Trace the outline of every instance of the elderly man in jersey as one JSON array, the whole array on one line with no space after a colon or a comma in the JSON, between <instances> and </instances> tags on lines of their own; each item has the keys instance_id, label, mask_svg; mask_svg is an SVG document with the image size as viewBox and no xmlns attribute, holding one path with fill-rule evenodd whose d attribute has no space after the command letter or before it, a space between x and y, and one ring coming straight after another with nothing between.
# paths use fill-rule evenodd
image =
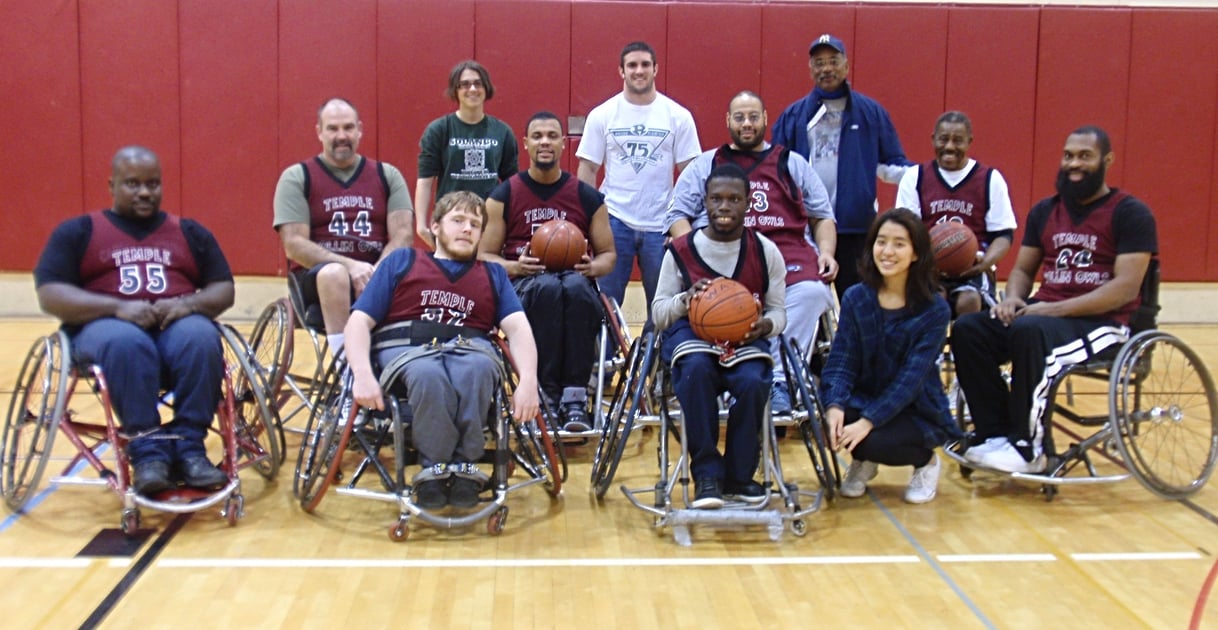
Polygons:
<instances>
[{"instance_id":1,"label":"elderly man in jersey","mask_svg":"<svg viewBox=\"0 0 1218 630\"><path fill-rule=\"evenodd\" d=\"M1114 157L1106 131L1087 125L1072 132L1066 140L1056 184L1058 194L1036 204L1028 215L1025 233L1002 301L989 311L963 316L956 321L951 334L959 381L968 402L975 426L975 438L963 457L981 466L1009 472L1041 472L1047 466L1042 444L1048 380L1064 368L1116 347L1128 339L1130 314L1140 305L1140 288L1152 257L1157 253L1156 222L1148 206L1128 193L1108 186L1104 176ZM1009 390L999 368L1005 361L1011 361L1011 381ZM1035 295L1030 294L1039 267L1043 279Z\"/></svg>"},{"instance_id":2,"label":"elderly man in jersey","mask_svg":"<svg viewBox=\"0 0 1218 630\"><path fill-rule=\"evenodd\" d=\"M595 338L604 314L594 280L612 271L616 258L613 239L603 195L560 167L564 138L561 123L552 112L540 112L532 116L526 126L525 146L530 159L530 167L497 186L487 201L488 221L481 247L482 258L504 264L520 296L533 329L541 332L536 339L542 360L539 366L540 385L550 402L559 404L566 431L581 432L588 431L587 388L597 355ZM538 227L551 219L563 219L579 227L593 250L569 271L549 272L529 250L531 236Z\"/></svg>"},{"instance_id":3,"label":"elderly man in jersey","mask_svg":"<svg viewBox=\"0 0 1218 630\"><path fill-rule=\"evenodd\" d=\"M484 453L484 432L502 367L487 335L495 326L506 334L520 377L512 405L515 418L528 418L537 414L536 348L528 322L503 267L475 260L487 213L480 197L470 191L456 191L439 199L430 228L436 240L435 253L405 247L394 252L379 265L367 287L355 303L345 331L355 399L362 407L384 409L382 391L399 379L405 385L413 413L412 436L423 470L415 477L414 494L417 506L433 509L451 505L458 508L474 508L488 477L475 466ZM379 381L373 373L370 352L374 352L382 369Z\"/></svg>"},{"instance_id":4,"label":"elderly man in jersey","mask_svg":"<svg viewBox=\"0 0 1218 630\"><path fill-rule=\"evenodd\" d=\"M115 153L109 185L113 207L70 219L56 227L34 270L41 309L59 319L70 336L75 357L100 365L108 381L111 399L128 442L126 447L133 469L133 487L138 494L152 496L175 487L179 481L190 487L215 490L227 484L227 475L208 461L204 441L221 394L223 355L219 332L212 320L234 304L234 285L229 265L211 233L194 220L172 216L159 209L162 196L161 168L156 154L144 147L128 146ZM173 419L162 426L158 410L159 392L163 384L173 393Z\"/></svg>"},{"instance_id":5,"label":"elderly man in jersey","mask_svg":"<svg viewBox=\"0 0 1218 630\"><path fill-rule=\"evenodd\" d=\"M931 162L909 168L899 183L896 205L918 212L929 229L942 222L958 222L968 227L977 238L982 254L971 268L955 278L942 278L943 289L955 316L976 312L995 304L995 289L987 272L999 263L1009 251L1017 224L1005 180L998 170L980 163L967 155L973 138L971 120L960 111L949 111L938 117L932 137L935 158Z\"/></svg>"},{"instance_id":6,"label":"elderly man in jersey","mask_svg":"<svg viewBox=\"0 0 1218 630\"><path fill-rule=\"evenodd\" d=\"M771 382L771 360L766 339L780 334L785 326L785 264L779 248L767 238L743 226L750 199L750 179L739 165L729 162L716 166L706 179L705 204L710 219L707 226L672 240L663 261L653 308L656 328L664 332L661 359L672 364L672 385L682 409L695 488L694 509L715 509L724 505L724 498L756 504L765 499L765 489L753 479L760 457L759 433ZM745 339L729 353L696 337L688 320L689 302L716 277L727 277L740 282L762 301L763 311ZM719 420L718 393L728 390L734 399L727 420L726 448L721 455L718 450Z\"/></svg>"},{"instance_id":7,"label":"elderly man in jersey","mask_svg":"<svg viewBox=\"0 0 1218 630\"><path fill-rule=\"evenodd\" d=\"M833 209L824 186L804 157L785 148L765 142L767 123L766 112L761 98L753 92L743 90L730 101L726 121L731 142L699 156L682 173L677 182L666 219L666 229L675 237L708 224L704 201L705 180L716 165L730 162L740 165L750 177L750 201L744 220L744 226L766 236L779 247L786 265L786 284L787 334L802 348L807 349L815 337L821 313L833 306L834 296L828 285L837 274L838 266L834 256L836 237ZM775 415L789 414L792 409L776 338L770 346L775 363L771 411ZM815 241L815 246L809 242L809 233Z\"/></svg>"},{"instance_id":8,"label":"elderly man in jersey","mask_svg":"<svg viewBox=\"0 0 1218 630\"><path fill-rule=\"evenodd\" d=\"M374 265L394 249L410 246L414 237L412 203L404 178L395 166L362 157L358 152L363 126L353 105L342 98L327 100L318 111L316 131L323 150L318 156L285 168L275 189L273 226L277 229L306 306L305 319L311 323L319 306L332 354L339 356L343 346L343 332L352 300L362 292L372 273Z\"/></svg>"}]
</instances>

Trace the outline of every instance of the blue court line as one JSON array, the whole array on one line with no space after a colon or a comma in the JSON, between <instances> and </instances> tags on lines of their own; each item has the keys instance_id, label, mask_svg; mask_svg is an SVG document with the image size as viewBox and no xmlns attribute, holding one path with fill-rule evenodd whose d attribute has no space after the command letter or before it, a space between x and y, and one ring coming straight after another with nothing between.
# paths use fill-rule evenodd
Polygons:
<instances>
[{"instance_id":1,"label":"blue court line","mask_svg":"<svg viewBox=\"0 0 1218 630\"><path fill-rule=\"evenodd\" d=\"M59 486L52 484L32 498L27 503L20 511L12 513L2 521L0 521L0 533L2 533L16 524L22 515L26 514L36 507L54 492ZM81 460L69 471L66 476L74 476L80 473L88 463L86 460ZM109 448L109 444L104 444L96 451L99 455Z\"/></svg>"},{"instance_id":2,"label":"blue court line","mask_svg":"<svg viewBox=\"0 0 1218 630\"><path fill-rule=\"evenodd\" d=\"M991 630L996 630L997 627L947 574L942 567L923 547L883 504L869 488L866 492L872 501L890 521L915 550L918 556L925 560L940 577L974 614L985 627Z\"/></svg>"}]
</instances>

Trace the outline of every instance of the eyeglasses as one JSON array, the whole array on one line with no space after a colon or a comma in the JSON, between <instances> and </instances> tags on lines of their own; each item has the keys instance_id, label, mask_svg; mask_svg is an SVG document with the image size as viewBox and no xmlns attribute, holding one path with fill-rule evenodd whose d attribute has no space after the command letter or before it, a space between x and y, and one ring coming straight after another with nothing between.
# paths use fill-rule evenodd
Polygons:
<instances>
[{"instance_id":1,"label":"eyeglasses","mask_svg":"<svg viewBox=\"0 0 1218 630\"><path fill-rule=\"evenodd\" d=\"M840 55L825 59L817 59L813 61L813 67L818 70L837 68L844 64L844 59Z\"/></svg>"},{"instance_id":2,"label":"eyeglasses","mask_svg":"<svg viewBox=\"0 0 1218 630\"><path fill-rule=\"evenodd\" d=\"M732 121L738 124L743 124L746 120L750 123L756 124L760 122L762 118L762 114L755 112L746 115L742 113L736 113L731 116Z\"/></svg>"},{"instance_id":3,"label":"eyeglasses","mask_svg":"<svg viewBox=\"0 0 1218 630\"><path fill-rule=\"evenodd\" d=\"M483 81L479 80L461 80L458 85L461 90L480 89L484 87Z\"/></svg>"}]
</instances>

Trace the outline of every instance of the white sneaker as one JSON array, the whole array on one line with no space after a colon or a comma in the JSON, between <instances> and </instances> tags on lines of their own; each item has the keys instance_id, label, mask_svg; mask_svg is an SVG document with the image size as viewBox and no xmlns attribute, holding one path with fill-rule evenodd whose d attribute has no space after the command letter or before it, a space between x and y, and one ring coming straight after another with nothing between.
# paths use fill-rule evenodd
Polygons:
<instances>
[{"instance_id":1,"label":"white sneaker","mask_svg":"<svg viewBox=\"0 0 1218 630\"><path fill-rule=\"evenodd\" d=\"M979 463L984 454L1009 445L1009 439L1003 436L989 438L982 443L971 447L964 452L963 456L965 460L974 463Z\"/></svg>"},{"instance_id":2,"label":"white sneaker","mask_svg":"<svg viewBox=\"0 0 1218 630\"><path fill-rule=\"evenodd\" d=\"M922 467L916 468L904 495L904 500L909 503L918 504L930 502L936 495L940 472L940 461L937 454L933 454L930 462Z\"/></svg>"},{"instance_id":3,"label":"white sneaker","mask_svg":"<svg viewBox=\"0 0 1218 630\"><path fill-rule=\"evenodd\" d=\"M1043 472L1046 467L1046 459L1043 453L1036 449L1033 460L1030 462L1025 460L1012 444L1008 442L1001 447L984 453L977 463L984 467L1006 472L1031 473Z\"/></svg>"},{"instance_id":4,"label":"white sneaker","mask_svg":"<svg viewBox=\"0 0 1218 630\"><path fill-rule=\"evenodd\" d=\"M866 493L867 482L875 478L878 472L878 464L874 462L853 460L847 470L846 474L841 483L840 490L841 495L848 498L857 498L862 496Z\"/></svg>"}]
</instances>

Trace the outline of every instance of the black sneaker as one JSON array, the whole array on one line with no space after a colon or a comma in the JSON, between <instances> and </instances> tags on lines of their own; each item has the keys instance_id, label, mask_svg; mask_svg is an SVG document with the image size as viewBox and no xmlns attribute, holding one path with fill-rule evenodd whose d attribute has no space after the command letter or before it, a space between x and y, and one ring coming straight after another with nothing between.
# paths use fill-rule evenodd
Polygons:
<instances>
[{"instance_id":1,"label":"black sneaker","mask_svg":"<svg viewBox=\"0 0 1218 630\"><path fill-rule=\"evenodd\" d=\"M419 507L425 509L438 509L447 505L449 501L447 485L448 479L434 478L417 482L413 487L414 503Z\"/></svg>"},{"instance_id":2,"label":"black sneaker","mask_svg":"<svg viewBox=\"0 0 1218 630\"><path fill-rule=\"evenodd\" d=\"M479 503L479 495L482 489L483 484L478 480L460 476L453 476L450 487L448 501L450 505L459 508L473 508Z\"/></svg>"},{"instance_id":3,"label":"black sneaker","mask_svg":"<svg viewBox=\"0 0 1218 630\"><path fill-rule=\"evenodd\" d=\"M724 484L724 494L727 499L746 502L744 503L757 504L766 500L766 491L764 487L752 480L743 482L728 482Z\"/></svg>"},{"instance_id":4,"label":"black sneaker","mask_svg":"<svg viewBox=\"0 0 1218 630\"><path fill-rule=\"evenodd\" d=\"M695 497L690 506L696 509L716 509L721 508L724 504L723 497L718 479L710 478L703 478L695 480Z\"/></svg>"},{"instance_id":5,"label":"black sneaker","mask_svg":"<svg viewBox=\"0 0 1218 630\"><path fill-rule=\"evenodd\" d=\"M591 431L592 427L589 421L586 409L584 403L567 403L564 407L563 414L565 417L565 422L562 430L573 433L580 433Z\"/></svg>"},{"instance_id":6,"label":"black sneaker","mask_svg":"<svg viewBox=\"0 0 1218 630\"><path fill-rule=\"evenodd\" d=\"M177 486L170 477L169 465L165 462L157 460L132 465L132 486L136 493L148 497L170 489Z\"/></svg>"},{"instance_id":7,"label":"black sneaker","mask_svg":"<svg viewBox=\"0 0 1218 630\"><path fill-rule=\"evenodd\" d=\"M215 466L204 456L193 456L178 462L179 471L186 486L193 488L207 490L217 490L224 487L230 480L225 473Z\"/></svg>"}]
</instances>

